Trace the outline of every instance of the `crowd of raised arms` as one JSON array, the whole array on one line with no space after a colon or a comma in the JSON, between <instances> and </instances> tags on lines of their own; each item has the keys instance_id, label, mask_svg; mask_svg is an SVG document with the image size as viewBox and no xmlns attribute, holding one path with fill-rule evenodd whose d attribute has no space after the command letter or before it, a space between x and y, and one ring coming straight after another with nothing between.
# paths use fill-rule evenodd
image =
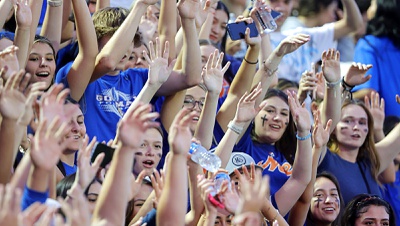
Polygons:
<instances>
[{"instance_id":1,"label":"crowd of raised arms","mask_svg":"<svg viewBox=\"0 0 400 226\"><path fill-rule=\"evenodd\" d=\"M264 226L327 226L400 225L400 69L400 0L43 0L0 0L0 226L140 226ZM275 16L276 29L264 30L259 14L264 11ZM243 22L246 27L240 40L232 40L228 24Z\"/></svg>"}]
</instances>

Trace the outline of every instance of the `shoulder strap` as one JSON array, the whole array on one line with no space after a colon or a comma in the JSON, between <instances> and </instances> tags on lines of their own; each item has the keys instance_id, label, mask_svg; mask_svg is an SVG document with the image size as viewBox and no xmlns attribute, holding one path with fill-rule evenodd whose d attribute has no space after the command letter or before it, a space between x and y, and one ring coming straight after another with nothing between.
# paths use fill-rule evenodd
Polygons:
<instances>
[{"instance_id":1,"label":"shoulder strap","mask_svg":"<svg viewBox=\"0 0 400 226\"><path fill-rule=\"evenodd\" d=\"M59 162L57 164L57 168L60 170L64 177L66 176L66 172L63 164L61 160L59 160Z\"/></svg>"}]
</instances>

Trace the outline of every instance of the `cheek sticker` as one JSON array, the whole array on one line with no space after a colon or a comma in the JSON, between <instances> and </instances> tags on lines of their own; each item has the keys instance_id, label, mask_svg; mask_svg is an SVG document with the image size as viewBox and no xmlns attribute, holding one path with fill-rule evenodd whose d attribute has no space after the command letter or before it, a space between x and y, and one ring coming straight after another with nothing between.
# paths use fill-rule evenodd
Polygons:
<instances>
[{"instance_id":1,"label":"cheek sticker","mask_svg":"<svg viewBox=\"0 0 400 226\"><path fill-rule=\"evenodd\" d=\"M269 121L268 120L266 117L266 113L263 117L261 117L262 121L262 125L264 128L265 121Z\"/></svg>"}]
</instances>

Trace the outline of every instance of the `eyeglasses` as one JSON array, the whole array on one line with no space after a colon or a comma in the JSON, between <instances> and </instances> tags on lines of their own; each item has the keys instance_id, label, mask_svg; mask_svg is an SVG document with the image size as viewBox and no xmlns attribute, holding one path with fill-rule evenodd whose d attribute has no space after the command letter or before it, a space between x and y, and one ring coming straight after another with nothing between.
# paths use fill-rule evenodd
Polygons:
<instances>
[{"instance_id":1,"label":"eyeglasses","mask_svg":"<svg viewBox=\"0 0 400 226\"><path fill-rule=\"evenodd\" d=\"M203 106L204 106L205 98L201 98L200 100L195 100L193 96L187 95L184 100L183 106L190 109L194 109L197 103L198 105L200 110L202 110Z\"/></svg>"}]
</instances>

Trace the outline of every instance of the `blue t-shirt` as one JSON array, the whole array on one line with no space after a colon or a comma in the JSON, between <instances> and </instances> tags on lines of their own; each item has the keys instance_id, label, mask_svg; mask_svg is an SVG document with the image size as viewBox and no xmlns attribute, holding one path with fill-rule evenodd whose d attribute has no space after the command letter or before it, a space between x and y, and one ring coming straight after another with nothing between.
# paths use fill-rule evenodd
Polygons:
<instances>
[{"instance_id":1,"label":"blue t-shirt","mask_svg":"<svg viewBox=\"0 0 400 226\"><path fill-rule=\"evenodd\" d=\"M79 103L84 115L84 120L90 140L94 136L96 136L98 141L108 141L115 138L116 132L117 124L136 97L140 92L147 80L148 74L148 69L128 69L115 76L109 75L105 75L88 85ZM66 76L72 66L72 62L61 68L56 77L56 83L63 83L67 89L69 86Z\"/></svg>"},{"instance_id":2,"label":"blue t-shirt","mask_svg":"<svg viewBox=\"0 0 400 226\"><path fill-rule=\"evenodd\" d=\"M77 166L75 165L71 166L63 162L62 162L66 175L64 176L68 176L77 172Z\"/></svg>"},{"instance_id":3,"label":"blue t-shirt","mask_svg":"<svg viewBox=\"0 0 400 226\"><path fill-rule=\"evenodd\" d=\"M292 167L290 163L286 160L284 156L274 145L268 144L263 144L252 141L250 133L252 129L250 125L249 127L245 132L241 139L234 147L233 152L243 152L248 154L254 159L256 164L260 165L264 170L262 175L268 175L270 178L270 189L271 195L274 195L286 182L292 174ZM220 125L216 122L214 130L215 141L219 142L222 138L224 133Z\"/></svg>"},{"instance_id":4,"label":"blue t-shirt","mask_svg":"<svg viewBox=\"0 0 400 226\"><path fill-rule=\"evenodd\" d=\"M368 35L358 41L355 51L354 61L366 64L371 64L374 66L366 73L372 75L372 78L367 82L359 86L355 87L354 91L356 91L365 88L370 88L376 90L385 101L385 115L395 115L400 116L400 105L395 102L395 95L400 93L400 72L398 68L400 61L400 49L393 45L390 39L386 37L377 37L370 35Z\"/></svg>"},{"instance_id":5,"label":"blue t-shirt","mask_svg":"<svg viewBox=\"0 0 400 226\"><path fill-rule=\"evenodd\" d=\"M399 169L396 173L396 178L394 183L388 184L384 184L383 188L381 188L382 195L385 200L389 202L393 209L396 216L396 225L400 225L400 173Z\"/></svg>"},{"instance_id":6,"label":"blue t-shirt","mask_svg":"<svg viewBox=\"0 0 400 226\"><path fill-rule=\"evenodd\" d=\"M332 173L338 180L345 205L355 196L363 193L376 195L381 196L378 183L375 180L372 174L370 166L370 162L364 160L354 163L347 161L343 159L337 154L333 153L328 149L326 155L321 163L318 168L318 173L326 171Z\"/></svg>"},{"instance_id":7,"label":"blue t-shirt","mask_svg":"<svg viewBox=\"0 0 400 226\"><path fill-rule=\"evenodd\" d=\"M28 208L31 205L36 202L43 203L41 204L45 203L49 195L49 191L43 192L39 192L31 189L26 186L25 186L22 197L21 202L21 209L24 210Z\"/></svg>"}]
</instances>

